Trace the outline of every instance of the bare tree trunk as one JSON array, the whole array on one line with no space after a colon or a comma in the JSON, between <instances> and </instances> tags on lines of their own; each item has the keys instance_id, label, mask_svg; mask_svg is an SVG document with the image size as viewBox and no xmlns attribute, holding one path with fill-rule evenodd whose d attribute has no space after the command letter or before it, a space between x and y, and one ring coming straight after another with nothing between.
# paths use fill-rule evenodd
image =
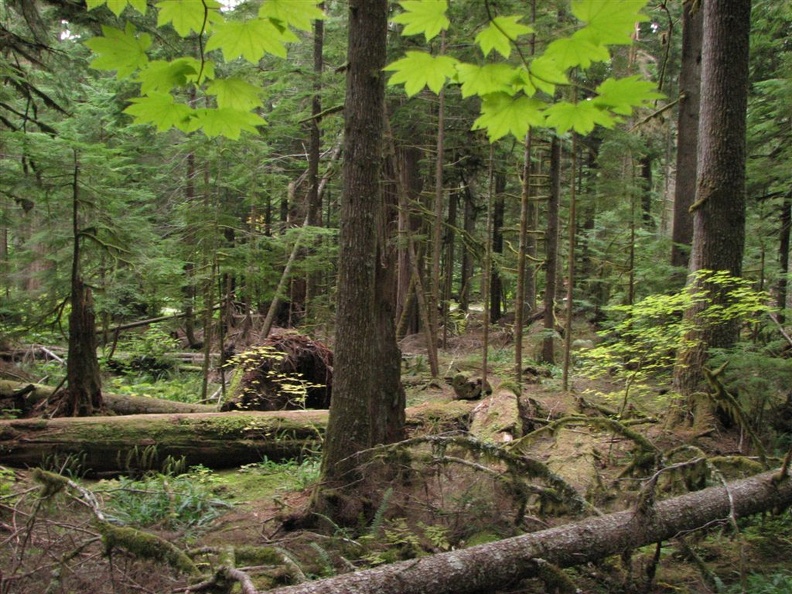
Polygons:
<instances>
[{"instance_id":1,"label":"bare tree trunk","mask_svg":"<svg viewBox=\"0 0 792 594\"><path fill-rule=\"evenodd\" d=\"M735 278L741 275L745 239L746 113L748 90L749 43L751 0L720 0L702 4L704 30L699 138L698 177L696 201L692 206L694 228L690 270L726 271ZM739 326L736 320L719 323L700 319L699 314L705 306L715 303L727 304L727 287L705 285L703 289L709 294L709 303L695 303L684 315L695 324L687 337L694 345L679 354L674 374L674 388L682 394L690 395L699 389L703 379L702 370L710 348L728 348L734 345L739 336Z\"/></svg>"},{"instance_id":2,"label":"bare tree trunk","mask_svg":"<svg viewBox=\"0 0 792 594\"><path fill-rule=\"evenodd\" d=\"M441 306L441 263L443 231L444 193L444 178L443 174L445 142L445 92L442 88L438 96L438 123L436 143L435 173L434 214L432 230L432 240L431 277L429 303L430 335L430 341L426 348L433 352L430 358L437 360L439 325L439 317ZM445 52L445 32L441 32L440 55ZM437 369L432 369L433 376L437 375Z\"/></svg>"},{"instance_id":3,"label":"bare tree trunk","mask_svg":"<svg viewBox=\"0 0 792 594\"><path fill-rule=\"evenodd\" d=\"M677 126L676 182L674 196L671 263L675 266L688 267L693 232L692 216L689 210L695 196L696 189L698 137L700 98L703 20L701 7L692 2L684 2L683 7L682 34L682 62L679 80L679 91L680 97Z\"/></svg>"},{"instance_id":4,"label":"bare tree trunk","mask_svg":"<svg viewBox=\"0 0 792 594\"><path fill-rule=\"evenodd\" d=\"M544 335L541 357L542 362L553 364L555 360L555 309L558 263L559 210L561 187L561 145L559 137L553 136L551 141L550 160L550 188L547 213L547 219L545 241L545 267L546 279L544 295Z\"/></svg>"},{"instance_id":5,"label":"bare tree trunk","mask_svg":"<svg viewBox=\"0 0 792 594\"><path fill-rule=\"evenodd\" d=\"M471 299L474 265L475 259L471 249L466 243L463 250L462 259L460 280L459 299L459 306L462 311L468 312ZM467 238L471 238L474 234L477 209L472 191L466 181L463 180L462 197L463 195L463 228Z\"/></svg>"},{"instance_id":6,"label":"bare tree trunk","mask_svg":"<svg viewBox=\"0 0 792 594\"><path fill-rule=\"evenodd\" d=\"M561 568L581 565L637 549L649 544L662 542L714 523L744 517L774 509L785 509L792 504L792 479L775 471L727 484L698 491L648 505L645 509L622 511L491 543L382 566L326 579L268 591L272 594L373 594L475 594L498 591L505 586L529 578L539 577L550 566Z\"/></svg>"},{"instance_id":7,"label":"bare tree trunk","mask_svg":"<svg viewBox=\"0 0 792 594\"><path fill-rule=\"evenodd\" d=\"M779 323L784 324L786 316L784 312L787 307L788 287L787 275L789 271L790 231L792 227L792 192L788 192L784 195L779 218L780 227L779 232L779 247L778 251L779 265L779 278L776 293L776 306L779 310L778 319Z\"/></svg>"},{"instance_id":8,"label":"bare tree trunk","mask_svg":"<svg viewBox=\"0 0 792 594\"><path fill-rule=\"evenodd\" d=\"M386 234L391 231L380 184L383 149L384 107L384 80L381 69L385 66L388 11L388 0L351 1L349 8L347 78L345 111L344 178L341 214L333 395L323 455L321 485L314 493L312 509L340 524L357 524L362 516L375 512L377 503L376 485L367 485L358 469L363 457L359 454L375 445L400 440L404 434L405 397L400 378L401 357L396 343L394 326L395 292L394 268Z\"/></svg>"},{"instance_id":9,"label":"bare tree trunk","mask_svg":"<svg viewBox=\"0 0 792 594\"><path fill-rule=\"evenodd\" d=\"M517 257L517 281L515 305L515 326L514 330L515 342L515 360L514 379L520 386L522 382L524 321L526 312L529 308L526 297L529 290L535 293L535 283L529 282L529 278L533 281L533 274L527 275L526 261L530 255L535 256L535 239L529 235L529 225L531 189L530 182L531 164L532 133L530 129L525 138L524 144L520 218L519 237L519 245ZM530 254L529 237L533 242L533 254Z\"/></svg>"},{"instance_id":10,"label":"bare tree trunk","mask_svg":"<svg viewBox=\"0 0 792 594\"><path fill-rule=\"evenodd\" d=\"M71 275L71 311L69 317L69 331L67 369L67 415L88 416L102 408L101 377L96 351L97 345L95 315L91 289L85 285L81 273L81 230L79 212L80 208L79 175L80 169L77 153L75 149L72 188L72 215L73 255Z\"/></svg>"},{"instance_id":11,"label":"bare tree trunk","mask_svg":"<svg viewBox=\"0 0 792 594\"><path fill-rule=\"evenodd\" d=\"M495 192L493 208L492 234L491 238L493 254L502 255L504 242L503 229L505 214L505 199L503 194L506 187L506 178L504 173L499 171L495 177ZM503 281L498 269L495 265L491 273L490 284L489 317L491 322L495 323L501 318L502 312Z\"/></svg>"}]
</instances>

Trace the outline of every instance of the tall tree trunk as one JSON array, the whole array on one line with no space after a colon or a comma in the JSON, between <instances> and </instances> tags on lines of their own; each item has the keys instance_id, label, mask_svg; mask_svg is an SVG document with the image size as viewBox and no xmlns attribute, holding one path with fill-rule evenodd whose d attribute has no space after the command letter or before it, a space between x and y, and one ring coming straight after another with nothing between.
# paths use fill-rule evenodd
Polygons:
<instances>
[{"instance_id":1,"label":"tall tree trunk","mask_svg":"<svg viewBox=\"0 0 792 594\"><path fill-rule=\"evenodd\" d=\"M421 225L420 218L415 215L411 206L411 202L419 197L422 189L422 179L420 173L420 150L415 147L394 147L394 157L397 161L397 169L399 177L398 183L403 191L399 192L399 232L398 273L397 318L403 321L403 335L419 332L419 313L415 297L413 268L408 244L414 234L418 233Z\"/></svg>"},{"instance_id":2,"label":"tall tree trunk","mask_svg":"<svg viewBox=\"0 0 792 594\"><path fill-rule=\"evenodd\" d=\"M438 98L438 113L436 147L435 168L434 217L433 219L432 234L431 282L430 287L429 311L431 326L430 333L431 341L426 347L434 352L430 359L437 360L439 325L439 315L441 308L441 258L443 241L444 183L443 169L444 165L445 130L445 91L441 88ZM440 55L445 53L445 35L444 31L441 35ZM437 370L433 368L432 373L436 376Z\"/></svg>"},{"instance_id":3,"label":"tall tree trunk","mask_svg":"<svg viewBox=\"0 0 792 594\"><path fill-rule=\"evenodd\" d=\"M528 232L534 229L529 229L532 204L535 210L535 203L531 201L531 162L532 132L530 129L524 139L523 164L520 207L519 242L517 258L517 280L515 304L515 358L514 379L520 386L522 382L523 360L523 343L525 314L535 306L535 279L533 273L533 261L532 259L530 274L527 268L527 260L536 256L536 241L534 236ZM531 305L527 295L533 292L533 304Z\"/></svg>"},{"instance_id":4,"label":"tall tree trunk","mask_svg":"<svg viewBox=\"0 0 792 594\"><path fill-rule=\"evenodd\" d=\"M320 177L319 173L321 146L321 120L322 104L321 97L324 63L323 59L324 39L324 23L321 19L313 22L313 73L314 77L311 110L310 131L308 157L308 190L306 198L306 221L309 226L322 226L322 202L319 190ZM321 278L321 273L317 272L308 273L305 283L304 315L314 317L311 303Z\"/></svg>"},{"instance_id":5,"label":"tall tree trunk","mask_svg":"<svg viewBox=\"0 0 792 594\"><path fill-rule=\"evenodd\" d=\"M79 174L80 170L77 152L75 150L72 186L72 214L73 256L71 274L71 311L69 317L69 331L67 369L67 414L75 416L87 416L102 408L101 376L96 352L97 346L94 309L91 289L85 285L81 273L81 234L79 211L81 202L79 188Z\"/></svg>"},{"instance_id":6,"label":"tall tree trunk","mask_svg":"<svg viewBox=\"0 0 792 594\"><path fill-rule=\"evenodd\" d=\"M703 24L703 13L700 6L693 2L685 2L683 6L681 70L679 80L679 92L680 96L677 127L676 183L674 193L671 265L682 267L688 266L693 233L693 225L692 216L689 210L696 192L698 138L699 120Z\"/></svg>"},{"instance_id":7,"label":"tall tree trunk","mask_svg":"<svg viewBox=\"0 0 792 594\"><path fill-rule=\"evenodd\" d=\"M456 231L458 207L460 199L460 192L456 189L451 192L449 199L446 232L444 242L446 248L444 258L444 273L442 298L443 308L441 313L444 321L443 332L443 345L447 344L449 325L449 309L452 297L454 270Z\"/></svg>"},{"instance_id":8,"label":"tall tree trunk","mask_svg":"<svg viewBox=\"0 0 792 594\"><path fill-rule=\"evenodd\" d=\"M333 395L323 453L321 486L314 493L312 508L341 524L357 524L363 515L373 514L378 503L377 485L366 481L360 467L365 458L361 453L375 445L400 440L404 435L405 395L400 379L401 358L396 341L394 324L395 288L394 268L385 235L389 228L385 221L392 213L386 211L380 185L380 175L383 152L384 102L384 80L381 69L385 66L388 0L351 0L349 10L346 100L345 104L344 189L341 202L341 213L334 378Z\"/></svg>"},{"instance_id":9,"label":"tall tree trunk","mask_svg":"<svg viewBox=\"0 0 792 594\"><path fill-rule=\"evenodd\" d=\"M495 193L493 207L492 233L491 238L493 254L502 255L504 242L503 233L505 214L505 199L504 194L506 187L506 175L500 171L495 174ZM503 281L497 266L493 266L490 278L490 310L489 317L491 322L495 323L501 318L502 312Z\"/></svg>"},{"instance_id":10,"label":"tall tree trunk","mask_svg":"<svg viewBox=\"0 0 792 594\"><path fill-rule=\"evenodd\" d=\"M542 362L553 364L555 360L555 309L558 263L559 212L561 186L561 146L560 139L556 136L552 136L550 152L550 189L547 210L547 219L545 241L545 268L546 278L544 294L544 334L541 357Z\"/></svg>"},{"instance_id":11,"label":"tall tree trunk","mask_svg":"<svg viewBox=\"0 0 792 594\"><path fill-rule=\"evenodd\" d=\"M778 320L782 325L785 321L785 309L787 308L788 286L787 276L789 271L790 231L792 227L792 191L785 193L782 204L779 220L780 225L779 234L779 247L778 251L779 267L779 278L776 291L776 307L779 309Z\"/></svg>"},{"instance_id":12,"label":"tall tree trunk","mask_svg":"<svg viewBox=\"0 0 792 594\"><path fill-rule=\"evenodd\" d=\"M741 276L745 238L746 112L748 89L749 41L751 0L720 0L702 3L704 28L698 170L696 202L692 205L694 228L690 270L726 271L733 276ZM702 370L710 348L730 348L738 340L739 326L736 321L714 322L700 319L699 314L708 303L697 303L684 314L695 325L688 337L694 344L679 354L674 376L675 388L682 394L692 395L702 383ZM702 288L707 291L710 302L727 305L726 287L714 287L704 283Z\"/></svg>"},{"instance_id":13,"label":"tall tree trunk","mask_svg":"<svg viewBox=\"0 0 792 594\"><path fill-rule=\"evenodd\" d=\"M465 242L462 257L459 296L459 306L461 310L467 312L469 308L471 297L475 258L469 246L468 242ZM463 209L463 229L467 238L473 237L477 212L474 194L467 183L463 178L462 183Z\"/></svg>"}]
</instances>

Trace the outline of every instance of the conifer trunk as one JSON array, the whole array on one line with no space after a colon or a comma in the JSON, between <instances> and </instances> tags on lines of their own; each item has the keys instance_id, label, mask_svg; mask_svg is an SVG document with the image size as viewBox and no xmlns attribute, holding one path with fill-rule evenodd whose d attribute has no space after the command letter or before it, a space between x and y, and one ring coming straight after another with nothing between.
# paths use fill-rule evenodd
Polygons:
<instances>
[{"instance_id":1,"label":"conifer trunk","mask_svg":"<svg viewBox=\"0 0 792 594\"><path fill-rule=\"evenodd\" d=\"M699 123L703 15L700 7L695 7L693 2L683 3L681 72L679 78L679 93L680 97L677 124L676 181L674 196L671 264L680 267L688 267L689 255L693 232L692 216L689 211L695 195L697 171L698 129Z\"/></svg>"},{"instance_id":2,"label":"conifer trunk","mask_svg":"<svg viewBox=\"0 0 792 594\"><path fill-rule=\"evenodd\" d=\"M394 213L386 212L380 184L383 149L384 107L384 78L381 70L385 66L388 13L388 0L352 0L349 5L347 85L345 107L344 182L341 210L334 381L333 395L323 456L321 485L314 494L312 509L340 524L355 524L377 504L375 492L360 481L361 452L375 445L400 440L404 434L405 397L400 378L401 357L396 343L394 322L395 296L394 269L386 235L391 229L387 219Z\"/></svg>"},{"instance_id":3,"label":"conifer trunk","mask_svg":"<svg viewBox=\"0 0 792 594\"><path fill-rule=\"evenodd\" d=\"M740 277L745 240L746 114L748 87L749 41L751 0L721 0L702 4L704 28L698 163L697 199L691 207L693 214L693 242L689 270L727 271L731 276ZM686 318L694 323L694 327L687 337L694 345L679 354L674 376L674 386L680 393L690 395L698 390L703 379L702 370L710 348L730 348L738 340L739 326L737 321L716 322L699 319L700 312L711 304L727 305L727 287L703 285L710 303L696 303L685 313Z\"/></svg>"}]
</instances>

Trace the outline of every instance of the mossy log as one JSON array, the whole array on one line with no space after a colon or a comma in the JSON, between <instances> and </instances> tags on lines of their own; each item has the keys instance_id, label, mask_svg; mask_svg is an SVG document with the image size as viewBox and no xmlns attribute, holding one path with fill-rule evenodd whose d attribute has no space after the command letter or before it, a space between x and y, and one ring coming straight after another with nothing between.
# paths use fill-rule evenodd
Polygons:
<instances>
[{"instance_id":1,"label":"mossy log","mask_svg":"<svg viewBox=\"0 0 792 594\"><path fill-rule=\"evenodd\" d=\"M120 394L104 393L103 398L106 411L111 414L122 415L168 413L188 413L213 412L217 410L217 406L185 403L159 399L145 396L136 396ZM38 384L29 384L5 380L0 380L0 409L14 409L29 410L53 395L54 388ZM23 396L25 402L20 402L14 395L32 386Z\"/></svg>"},{"instance_id":2,"label":"mossy log","mask_svg":"<svg viewBox=\"0 0 792 594\"><path fill-rule=\"evenodd\" d=\"M168 457L178 460L183 457L187 466L201 464L210 468L230 468L267 459L278 460L298 458L319 448L327 420L327 410L269 412L244 411L185 414L153 414L101 417L41 419L37 418L0 421L0 465L27 467L62 464L68 456L79 463L82 470L93 474L125 472L131 470L159 469ZM431 432L465 428L471 407L456 402L421 406L407 410L407 422L412 433Z\"/></svg>"},{"instance_id":3,"label":"mossy log","mask_svg":"<svg viewBox=\"0 0 792 594\"><path fill-rule=\"evenodd\" d=\"M212 468L227 468L260 461L265 457L274 460L298 458L308 450L317 448L326 423L327 411L286 411L277 413L254 412L132 415L124 416L41 419L37 418L0 421L0 464L17 467L64 464L69 455L79 465L80 471L95 474L154 469L160 469L167 459L184 460L187 466L200 464Z\"/></svg>"}]
</instances>

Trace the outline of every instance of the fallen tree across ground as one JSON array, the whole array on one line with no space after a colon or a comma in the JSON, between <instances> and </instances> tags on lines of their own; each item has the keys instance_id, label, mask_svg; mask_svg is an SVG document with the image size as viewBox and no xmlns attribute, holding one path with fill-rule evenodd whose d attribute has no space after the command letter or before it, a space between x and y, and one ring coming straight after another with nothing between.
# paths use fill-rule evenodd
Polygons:
<instances>
[{"instance_id":1,"label":"fallen tree across ground","mask_svg":"<svg viewBox=\"0 0 792 594\"><path fill-rule=\"evenodd\" d=\"M762 512L780 510L792 505L792 481L785 469L714 487L657 502L649 495L638 509L589 518L578 522L491 543L301 584L268 591L268 594L401 594L468 594L496 592L514 585L525 579L552 575L555 569L576 566L677 537L706 526L731 523L734 519Z\"/></svg>"},{"instance_id":2,"label":"fallen tree across ground","mask_svg":"<svg viewBox=\"0 0 792 594\"><path fill-rule=\"evenodd\" d=\"M300 411L200 413L190 414L152 414L102 417L35 418L0 421L0 464L14 467L57 466L55 462L69 456L78 459L83 470L100 473L155 469L169 456L174 459L184 459L188 466L201 464L209 468L229 468L260 461L265 457L275 461L298 458L318 449L327 421L327 410ZM424 426L439 431L464 428L472 406L463 402L448 402L407 409L408 425L414 428Z\"/></svg>"},{"instance_id":3,"label":"fallen tree across ground","mask_svg":"<svg viewBox=\"0 0 792 594\"><path fill-rule=\"evenodd\" d=\"M116 394L104 392L103 397L104 405L109 413L120 415L172 413L185 413L212 412L217 410L217 406L172 401L143 396L134 396L126 394ZM27 413L54 395L55 388L41 384L23 383L5 380L0 380L0 409L16 409Z\"/></svg>"}]
</instances>

